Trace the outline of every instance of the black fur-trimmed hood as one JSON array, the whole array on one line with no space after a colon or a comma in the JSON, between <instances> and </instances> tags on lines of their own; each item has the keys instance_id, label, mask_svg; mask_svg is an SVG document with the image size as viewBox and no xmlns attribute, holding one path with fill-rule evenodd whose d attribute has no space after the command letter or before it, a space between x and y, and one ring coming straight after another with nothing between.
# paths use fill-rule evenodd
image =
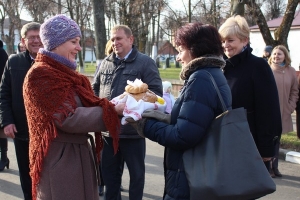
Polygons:
<instances>
[{"instance_id":1,"label":"black fur-trimmed hood","mask_svg":"<svg viewBox=\"0 0 300 200\"><path fill-rule=\"evenodd\" d=\"M191 74L200 68L207 67L218 67L222 69L224 68L226 63L222 56L210 55L204 55L204 56L196 58L189 62L188 65L183 68L180 74L180 78L183 80L187 80Z\"/></svg>"}]
</instances>

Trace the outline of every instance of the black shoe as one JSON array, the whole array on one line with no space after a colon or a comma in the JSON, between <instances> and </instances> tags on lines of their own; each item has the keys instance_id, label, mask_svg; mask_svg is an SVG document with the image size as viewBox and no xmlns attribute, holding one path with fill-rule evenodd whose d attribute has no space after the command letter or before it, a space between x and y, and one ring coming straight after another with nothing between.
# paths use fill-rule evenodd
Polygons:
<instances>
[{"instance_id":1,"label":"black shoe","mask_svg":"<svg viewBox=\"0 0 300 200\"><path fill-rule=\"evenodd\" d=\"M124 191L124 189L122 185L120 187L120 191Z\"/></svg>"},{"instance_id":2,"label":"black shoe","mask_svg":"<svg viewBox=\"0 0 300 200\"><path fill-rule=\"evenodd\" d=\"M278 169L279 168L274 168L273 171L274 171L274 175L278 177L282 177L282 175Z\"/></svg>"},{"instance_id":3,"label":"black shoe","mask_svg":"<svg viewBox=\"0 0 300 200\"><path fill-rule=\"evenodd\" d=\"M99 196L103 196L104 192L104 186L100 186L98 187L99 191Z\"/></svg>"},{"instance_id":4,"label":"black shoe","mask_svg":"<svg viewBox=\"0 0 300 200\"><path fill-rule=\"evenodd\" d=\"M272 178L276 178L275 174L274 173L273 169L270 169L269 171L270 175Z\"/></svg>"},{"instance_id":5,"label":"black shoe","mask_svg":"<svg viewBox=\"0 0 300 200\"><path fill-rule=\"evenodd\" d=\"M1 160L0 163L0 171L3 171L5 168L5 166L8 170L9 168L9 164L10 162L8 158L4 161Z\"/></svg>"}]
</instances>

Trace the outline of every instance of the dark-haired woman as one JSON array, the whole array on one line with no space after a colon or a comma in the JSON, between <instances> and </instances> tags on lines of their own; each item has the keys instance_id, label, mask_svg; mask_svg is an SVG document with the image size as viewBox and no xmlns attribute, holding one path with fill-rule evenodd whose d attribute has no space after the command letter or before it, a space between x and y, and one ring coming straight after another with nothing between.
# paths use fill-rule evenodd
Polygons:
<instances>
[{"instance_id":1,"label":"dark-haired woman","mask_svg":"<svg viewBox=\"0 0 300 200\"><path fill-rule=\"evenodd\" d=\"M212 75L218 87L225 102L227 108L231 110L231 92L226 80L221 69L225 66L225 62L222 57L223 51L220 34L212 25L204 25L200 23L190 23L178 29L175 41L179 51L177 59L182 65L182 70L180 74L180 78L185 81L183 88L171 111L171 120L169 124L153 119L148 118L138 123L140 134L151 140L156 142L165 147L164 167L165 173L165 183L164 200L186 200L190 199L190 191L187 179L184 171L182 155L188 149L192 148L201 141L215 117L222 113L222 108L217 93L209 76L208 72Z\"/></svg>"}]
</instances>

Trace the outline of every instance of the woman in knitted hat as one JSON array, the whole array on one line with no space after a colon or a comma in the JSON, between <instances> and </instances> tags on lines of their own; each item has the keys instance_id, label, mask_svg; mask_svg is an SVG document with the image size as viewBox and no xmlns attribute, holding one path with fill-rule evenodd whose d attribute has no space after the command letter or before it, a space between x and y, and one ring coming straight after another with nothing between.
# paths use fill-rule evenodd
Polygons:
<instances>
[{"instance_id":1,"label":"woman in knitted hat","mask_svg":"<svg viewBox=\"0 0 300 200\"><path fill-rule=\"evenodd\" d=\"M100 99L94 95L89 80L84 76L76 72L76 55L81 49L80 43L81 33L79 27L74 21L63 15L56 15L43 23L40 30L40 38L45 47L39 50L34 64L28 72L24 81L23 91L30 136L30 173L32 180L32 189L33 199L41 199L45 200L50 199L94 200L99 199L97 183L98 175L97 171L98 167L99 154L102 142L100 135L100 131L108 130L114 139L114 147L116 152L118 145L118 134L119 124L118 113L122 113L122 107L115 106L105 99ZM95 138L96 148L94 143L93 138L88 132L95 132Z\"/></svg>"}]
</instances>

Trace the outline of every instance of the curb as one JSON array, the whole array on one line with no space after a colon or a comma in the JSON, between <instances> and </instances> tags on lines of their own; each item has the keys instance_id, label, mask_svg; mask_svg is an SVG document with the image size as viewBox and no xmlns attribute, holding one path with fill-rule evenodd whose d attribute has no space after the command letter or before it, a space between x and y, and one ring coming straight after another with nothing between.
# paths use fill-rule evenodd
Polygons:
<instances>
[{"instance_id":1,"label":"curb","mask_svg":"<svg viewBox=\"0 0 300 200\"><path fill-rule=\"evenodd\" d=\"M300 164L300 154L299 152L291 151L292 150L279 149L279 159L280 159L290 162L298 164Z\"/></svg>"}]
</instances>

